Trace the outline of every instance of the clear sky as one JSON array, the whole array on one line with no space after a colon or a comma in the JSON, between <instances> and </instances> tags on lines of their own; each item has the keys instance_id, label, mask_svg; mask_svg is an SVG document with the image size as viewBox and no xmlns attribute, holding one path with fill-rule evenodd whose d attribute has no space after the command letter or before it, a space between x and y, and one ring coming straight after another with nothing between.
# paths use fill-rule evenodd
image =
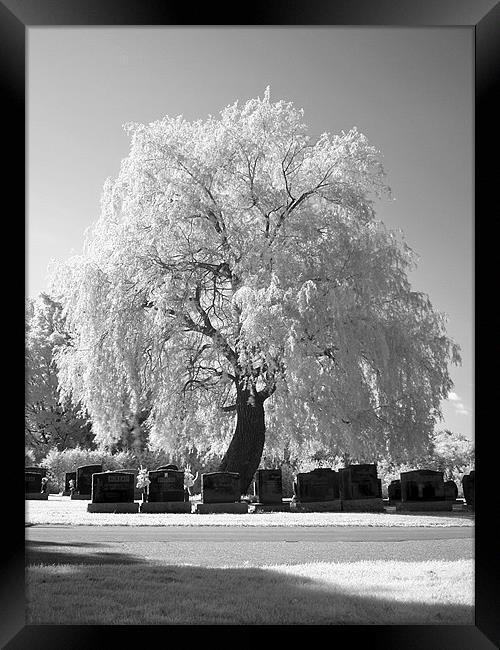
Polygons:
<instances>
[{"instance_id":1,"label":"clear sky","mask_svg":"<svg viewBox=\"0 0 500 650\"><path fill-rule=\"evenodd\" d=\"M402 230L408 245L420 256L418 269L410 276L415 289L428 293L435 308L449 315L448 332L462 347L463 366L450 368L455 387L444 407L445 420L439 425L473 437L473 31L468 28L366 28L326 27L272 27L28 28L28 185L26 293L33 296L47 288L47 267L51 259L60 259L82 251L85 230L98 218L100 195L105 178L117 175L121 160L127 155L129 142L121 124L130 121L147 123L171 114L194 120L216 114L227 105L261 95L270 84L272 100L285 99L304 109L310 133L337 132L356 126L380 150L395 200L377 205L377 216L391 228Z\"/></svg>"}]
</instances>

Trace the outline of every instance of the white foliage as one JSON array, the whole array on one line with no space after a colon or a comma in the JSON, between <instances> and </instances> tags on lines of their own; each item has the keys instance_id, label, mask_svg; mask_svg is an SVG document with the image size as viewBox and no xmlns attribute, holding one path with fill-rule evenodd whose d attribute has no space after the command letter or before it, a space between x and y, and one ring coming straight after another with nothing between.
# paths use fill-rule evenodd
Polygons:
<instances>
[{"instance_id":1,"label":"white foliage","mask_svg":"<svg viewBox=\"0 0 500 650\"><path fill-rule=\"evenodd\" d=\"M53 290L62 302L74 342L58 355L62 391L83 402L92 416L96 433L101 442L117 439L123 414L148 408L151 441L172 447L201 439L222 450L231 437L235 417L221 410L234 400L234 378L252 383L260 390L275 391L266 404L269 449L287 443L364 454L401 447L409 449L428 436L451 385L446 363L459 360L458 349L446 336L443 317L433 311L427 297L411 291L406 274L415 262L412 251L374 217L373 200L388 193L378 153L356 129L337 135L323 134L315 143L308 135L302 112L286 101L272 102L267 90L263 98L225 107L218 118L188 122L182 116L164 118L146 125L126 124L132 145L116 179L104 184L100 217L88 237L83 255L55 268Z\"/></svg>"}]
</instances>

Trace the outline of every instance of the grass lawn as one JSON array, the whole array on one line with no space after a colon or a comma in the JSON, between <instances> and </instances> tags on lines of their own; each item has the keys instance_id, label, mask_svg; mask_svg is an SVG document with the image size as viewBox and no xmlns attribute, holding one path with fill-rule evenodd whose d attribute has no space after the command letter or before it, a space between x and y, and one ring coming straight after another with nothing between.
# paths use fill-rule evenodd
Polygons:
<instances>
[{"instance_id":1,"label":"grass lawn","mask_svg":"<svg viewBox=\"0 0 500 650\"><path fill-rule=\"evenodd\" d=\"M473 625L473 560L415 562L367 561L347 563L323 562L308 564L253 567L203 567L188 565L169 566L158 563L145 566L113 565L34 565L26 568L27 624L97 624L101 625L208 624L460 624Z\"/></svg>"},{"instance_id":2,"label":"grass lawn","mask_svg":"<svg viewBox=\"0 0 500 650\"><path fill-rule=\"evenodd\" d=\"M445 553L446 559L430 559L426 552L397 558L390 554L384 561L377 553L374 559L356 558L353 553L344 553L344 562L335 551L314 561L313 552L301 554L285 564L269 557L259 562L237 557L232 564L222 548L216 565L212 560L187 564L185 551L171 540L163 549L164 558L145 545L141 552L154 555L140 564L124 561L120 556L117 563L106 563L106 552L101 563L83 561L102 549L91 542L76 545L77 551L85 556L69 564L66 557L60 565L40 558L26 568L27 623L32 624L93 624L97 625L212 624L403 624L474 624L474 561L460 552L454 558ZM51 495L48 501L26 501L26 522L31 525L156 526L260 526L421 527L474 526L474 516L468 512L418 513L270 513L240 515L150 514L119 514L87 513L87 502ZM64 552L64 544L56 543L55 552ZM53 554L54 545L45 547Z\"/></svg>"},{"instance_id":3,"label":"grass lawn","mask_svg":"<svg viewBox=\"0 0 500 650\"><path fill-rule=\"evenodd\" d=\"M47 501L26 501L26 524L54 525L137 526L312 526L388 526L392 527L409 526L441 527L446 526L474 526L474 515L466 512L407 513L251 513L242 515L230 514L155 514L143 513L129 514L87 513L87 501L72 500L68 497L50 495Z\"/></svg>"}]
</instances>

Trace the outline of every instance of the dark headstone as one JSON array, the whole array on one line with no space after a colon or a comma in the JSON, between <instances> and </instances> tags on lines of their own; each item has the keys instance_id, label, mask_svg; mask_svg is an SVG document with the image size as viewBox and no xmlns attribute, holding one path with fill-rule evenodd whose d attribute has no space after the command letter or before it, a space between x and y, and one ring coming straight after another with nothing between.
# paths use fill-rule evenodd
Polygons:
<instances>
[{"instance_id":1,"label":"dark headstone","mask_svg":"<svg viewBox=\"0 0 500 650\"><path fill-rule=\"evenodd\" d=\"M39 472L25 471L25 493L28 494L40 493L42 485L42 476Z\"/></svg>"},{"instance_id":2,"label":"dark headstone","mask_svg":"<svg viewBox=\"0 0 500 650\"><path fill-rule=\"evenodd\" d=\"M377 464L360 464L356 465L350 465L339 470L340 485L340 497L344 500L349 500L373 498L381 498L381 481L377 477Z\"/></svg>"},{"instance_id":3,"label":"dark headstone","mask_svg":"<svg viewBox=\"0 0 500 650\"><path fill-rule=\"evenodd\" d=\"M282 477L281 468L275 469L263 469L257 470L254 485L254 495L258 497L259 503L266 504L282 503Z\"/></svg>"},{"instance_id":4,"label":"dark headstone","mask_svg":"<svg viewBox=\"0 0 500 650\"><path fill-rule=\"evenodd\" d=\"M74 481L74 485L76 486L76 471L72 472L66 472L65 475L65 479L64 492L68 493L69 495L70 489L70 485L69 481L72 480Z\"/></svg>"},{"instance_id":5,"label":"dark headstone","mask_svg":"<svg viewBox=\"0 0 500 650\"><path fill-rule=\"evenodd\" d=\"M423 469L401 473L401 498L403 502L408 501L441 501L445 499L445 492L443 476L443 472Z\"/></svg>"},{"instance_id":6,"label":"dark headstone","mask_svg":"<svg viewBox=\"0 0 500 650\"><path fill-rule=\"evenodd\" d=\"M456 484L453 480L449 480L444 482L444 496L445 500L455 501L458 496L458 488Z\"/></svg>"},{"instance_id":7,"label":"dark headstone","mask_svg":"<svg viewBox=\"0 0 500 650\"><path fill-rule=\"evenodd\" d=\"M93 465L89 465L78 467L76 471L76 492L80 495L91 495L92 483L92 475L95 473L102 473L102 465L98 464Z\"/></svg>"},{"instance_id":8,"label":"dark headstone","mask_svg":"<svg viewBox=\"0 0 500 650\"><path fill-rule=\"evenodd\" d=\"M92 473L92 503L129 503L134 502L134 476L132 473L119 471L108 471L110 472Z\"/></svg>"},{"instance_id":9,"label":"dark headstone","mask_svg":"<svg viewBox=\"0 0 500 650\"><path fill-rule=\"evenodd\" d=\"M157 470L178 470L178 466L174 464L166 464L168 465L163 465L157 468Z\"/></svg>"},{"instance_id":10,"label":"dark headstone","mask_svg":"<svg viewBox=\"0 0 500 650\"><path fill-rule=\"evenodd\" d=\"M182 502L185 500L184 485L184 471L180 470L166 469L159 469L154 471L149 471L148 475L150 482L148 486L147 497L147 502Z\"/></svg>"},{"instance_id":11,"label":"dark headstone","mask_svg":"<svg viewBox=\"0 0 500 650\"><path fill-rule=\"evenodd\" d=\"M46 477L47 471L47 469L45 468L35 466L31 466L29 467L25 467L25 472L37 473L41 475L42 477Z\"/></svg>"},{"instance_id":12,"label":"dark headstone","mask_svg":"<svg viewBox=\"0 0 500 650\"><path fill-rule=\"evenodd\" d=\"M388 496L389 500L394 501L401 501L401 480L392 480L388 487Z\"/></svg>"},{"instance_id":13,"label":"dark headstone","mask_svg":"<svg viewBox=\"0 0 500 650\"><path fill-rule=\"evenodd\" d=\"M339 477L338 473L330 468L316 468L310 472L304 473L298 473L294 485L295 497L298 502L311 502L330 501L339 499Z\"/></svg>"},{"instance_id":14,"label":"dark headstone","mask_svg":"<svg viewBox=\"0 0 500 650\"><path fill-rule=\"evenodd\" d=\"M475 471L473 470L468 475L464 475L462 479L462 485L464 497L466 502L468 506L474 508L475 506Z\"/></svg>"},{"instance_id":15,"label":"dark headstone","mask_svg":"<svg viewBox=\"0 0 500 650\"><path fill-rule=\"evenodd\" d=\"M201 491L202 503L228 503L239 502L241 497L240 482L240 477L239 473L233 472L209 472L201 475Z\"/></svg>"}]
</instances>

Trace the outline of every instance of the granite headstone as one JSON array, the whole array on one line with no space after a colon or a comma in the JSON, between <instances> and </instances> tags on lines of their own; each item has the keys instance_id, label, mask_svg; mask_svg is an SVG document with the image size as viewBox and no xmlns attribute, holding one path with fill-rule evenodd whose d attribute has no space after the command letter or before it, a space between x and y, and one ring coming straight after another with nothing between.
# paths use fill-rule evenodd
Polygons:
<instances>
[{"instance_id":1,"label":"granite headstone","mask_svg":"<svg viewBox=\"0 0 500 650\"><path fill-rule=\"evenodd\" d=\"M109 471L107 472L94 472L92 475L92 503L130 503L134 502L134 476L131 472L115 471Z\"/></svg>"},{"instance_id":2,"label":"granite headstone","mask_svg":"<svg viewBox=\"0 0 500 650\"><path fill-rule=\"evenodd\" d=\"M444 485L443 472L425 469L421 469L401 473L401 498L403 502L410 501L441 501L445 500L445 490Z\"/></svg>"},{"instance_id":3,"label":"granite headstone","mask_svg":"<svg viewBox=\"0 0 500 650\"><path fill-rule=\"evenodd\" d=\"M184 479L184 471L180 470L166 469L159 469L147 472L150 480L147 491L147 502L182 502L185 500Z\"/></svg>"},{"instance_id":4,"label":"granite headstone","mask_svg":"<svg viewBox=\"0 0 500 650\"><path fill-rule=\"evenodd\" d=\"M42 481L42 476L39 472L25 471L25 494L32 494L41 493Z\"/></svg>"},{"instance_id":5,"label":"granite headstone","mask_svg":"<svg viewBox=\"0 0 500 650\"><path fill-rule=\"evenodd\" d=\"M444 482L444 496L445 500L456 501L458 494L458 488L456 484L453 480L449 480Z\"/></svg>"},{"instance_id":6,"label":"granite headstone","mask_svg":"<svg viewBox=\"0 0 500 650\"><path fill-rule=\"evenodd\" d=\"M339 499L339 476L337 472L330 468L318 468L306 473L298 473L294 485L295 496L296 500L303 503L312 502L331 501Z\"/></svg>"},{"instance_id":7,"label":"granite headstone","mask_svg":"<svg viewBox=\"0 0 500 650\"><path fill-rule=\"evenodd\" d=\"M95 473L102 473L102 465L98 464L93 465L87 465L76 468L76 493L81 496L88 495L90 499L92 487L92 475Z\"/></svg>"},{"instance_id":8,"label":"granite headstone","mask_svg":"<svg viewBox=\"0 0 500 650\"><path fill-rule=\"evenodd\" d=\"M282 473L280 468L274 469L260 469L256 471L254 486L254 494L258 499L259 503L266 504L281 504L283 495L282 492Z\"/></svg>"},{"instance_id":9,"label":"granite headstone","mask_svg":"<svg viewBox=\"0 0 500 650\"><path fill-rule=\"evenodd\" d=\"M214 503L228 503L239 502L241 497L240 482L240 477L239 473L233 472L210 472L202 474L201 479L201 491L202 503L207 504Z\"/></svg>"},{"instance_id":10,"label":"granite headstone","mask_svg":"<svg viewBox=\"0 0 500 650\"><path fill-rule=\"evenodd\" d=\"M376 498L381 498L381 481L377 477L377 468L376 464L359 464L355 465L350 465L339 470L340 479L340 496L342 500L350 500Z\"/></svg>"},{"instance_id":11,"label":"granite headstone","mask_svg":"<svg viewBox=\"0 0 500 650\"><path fill-rule=\"evenodd\" d=\"M401 501L401 481L398 479L392 480L388 486L388 497L390 501Z\"/></svg>"}]
</instances>

